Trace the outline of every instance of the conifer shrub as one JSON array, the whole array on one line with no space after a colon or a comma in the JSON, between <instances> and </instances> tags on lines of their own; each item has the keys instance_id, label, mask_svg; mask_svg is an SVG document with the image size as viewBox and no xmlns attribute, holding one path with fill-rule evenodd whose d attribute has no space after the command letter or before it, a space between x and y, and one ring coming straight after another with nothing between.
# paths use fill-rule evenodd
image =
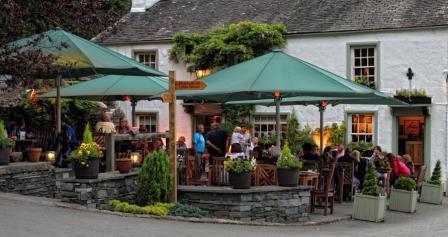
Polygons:
<instances>
[{"instance_id":1,"label":"conifer shrub","mask_svg":"<svg viewBox=\"0 0 448 237\"><path fill-rule=\"evenodd\" d=\"M400 176L395 182L393 186L396 189L404 190L409 191L415 191L417 187L415 180L410 177L404 176Z\"/></svg>"},{"instance_id":2,"label":"conifer shrub","mask_svg":"<svg viewBox=\"0 0 448 237\"><path fill-rule=\"evenodd\" d=\"M441 169L441 163L439 159L436 163L436 165L433 170L431 178L428 182L429 184L438 185L442 184Z\"/></svg>"},{"instance_id":3,"label":"conifer shrub","mask_svg":"<svg viewBox=\"0 0 448 237\"><path fill-rule=\"evenodd\" d=\"M373 165L369 165L368 171L364 182L364 186L361 193L365 195L378 196L378 181L375 168Z\"/></svg>"},{"instance_id":4,"label":"conifer shrub","mask_svg":"<svg viewBox=\"0 0 448 237\"><path fill-rule=\"evenodd\" d=\"M187 204L177 203L170 209L169 214L169 215L173 216L192 217L201 218L206 217L208 216L208 212L200 209Z\"/></svg>"},{"instance_id":5,"label":"conifer shrub","mask_svg":"<svg viewBox=\"0 0 448 237\"><path fill-rule=\"evenodd\" d=\"M165 202L168 202L172 191L172 184L171 175L169 167L169 159L167 154L162 148L149 154L145 159L142 167L139 172L137 183L136 204L143 206L150 204Z\"/></svg>"}]
</instances>

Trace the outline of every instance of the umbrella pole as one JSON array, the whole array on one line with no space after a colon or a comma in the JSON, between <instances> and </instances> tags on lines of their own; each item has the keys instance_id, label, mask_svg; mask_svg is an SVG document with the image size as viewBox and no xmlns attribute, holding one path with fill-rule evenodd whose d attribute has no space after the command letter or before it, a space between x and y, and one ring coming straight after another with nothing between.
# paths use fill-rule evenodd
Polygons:
<instances>
[{"instance_id":1,"label":"umbrella pole","mask_svg":"<svg viewBox=\"0 0 448 237\"><path fill-rule=\"evenodd\" d=\"M279 96L275 96L276 112L276 146L278 150L280 150L281 142L281 135L280 128L281 130L280 117L280 107L281 97Z\"/></svg>"},{"instance_id":2,"label":"umbrella pole","mask_svg":"<svg viewBox=\"0 0 448 237\"><path fill-rule=\"evenodd\" d=\"M58 135L61 131L61 87L61 75L59 75L56 79L56 83L55 81L56 87L56 92L57 96L56 103L57 104L56 107L57 112L56 115L56 131Z\"/></svg>"},{"instance_id":3,"label":"umbrella pole","mask_svg":"<svg viewBox=\"0 0 448 237\"><path fill-rule=\"evenodd\" d=\"M325 108L323 106L319 106L320 118L320 152L322 155L323 151L323 143L324 127L324 112Z\"/></svg>"},{"instance_id":4,"label":"umbrella pole","mask_svg":"<svg viewBox=\"0 0 448 237\"><path fill-rule=\"evenodd\" d=\"M136 107L137 101L133 99L131 101L132 113L131 111L132 115L132 126L135 127L136 125Z\"/></svg>"}]
</instances>

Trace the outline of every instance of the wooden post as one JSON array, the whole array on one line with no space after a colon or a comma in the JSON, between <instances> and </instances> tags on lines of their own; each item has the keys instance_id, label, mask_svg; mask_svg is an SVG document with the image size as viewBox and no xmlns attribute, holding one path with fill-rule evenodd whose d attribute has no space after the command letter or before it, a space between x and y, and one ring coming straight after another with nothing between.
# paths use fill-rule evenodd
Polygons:
<instances>
[{"instance_id":1,"label":"wooden post","mask_svg":"<svg viewBox=\"0 0 448 237\"><path fill-rule=\"evenodd\" d=\"M175 86L176 76L175 71L169 71L169 93L173 96L169 104L169 152L170 168L172 176L172 191L170 200L173 204L177 202L177 173L176 144L175 145L176 138L176 107L176 90Z\"/></svg>"},{"instance_id":2,"label":"wooden post","mask_svg":"<svg viewBox=\"0 0 448 237\"><path fill-rule=\"evenodd\" d=\"M133 127L137 126L136 119L136 110L137 100L134 99L134 97L131 101L132 115L132 125Z\"/></svg>"},{"instance_id":3,"label":"wooden post","mask_svg":"<svg viewBox=\"0 0 448 237\"><path fill-rule=\"evenodd\" d=\"M106 141L105 140L106 150L106 170L107 172L114 171L115 169L115 147L114 134L108 133L107 133L105 137Z\"/></svg>"}]
</instances>

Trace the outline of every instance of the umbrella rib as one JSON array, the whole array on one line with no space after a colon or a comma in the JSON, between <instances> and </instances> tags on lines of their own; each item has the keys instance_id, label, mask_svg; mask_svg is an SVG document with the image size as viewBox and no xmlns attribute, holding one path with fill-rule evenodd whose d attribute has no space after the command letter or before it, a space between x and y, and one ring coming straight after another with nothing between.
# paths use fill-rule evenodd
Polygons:
<instances>
[{"instance_id":1,"label":"umbrella rib","mask_svg":"<svg viewBox=\"0 0 448 237\"><path fill-rule=\"evenodd\" d=\"M256 82L259 78L260 76L264 71L272 60L275 55L276 54L272 54L272 55L260 71L256 78L251 84L248 89L252 87Z\"/></svg>"}]
</instances>

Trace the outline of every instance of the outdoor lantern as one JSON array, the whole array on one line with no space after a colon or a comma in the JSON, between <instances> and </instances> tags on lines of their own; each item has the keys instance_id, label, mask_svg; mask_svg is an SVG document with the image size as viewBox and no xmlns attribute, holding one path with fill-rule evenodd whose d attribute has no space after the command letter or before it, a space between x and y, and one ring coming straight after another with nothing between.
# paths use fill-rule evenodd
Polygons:
<instances>
[{"instance_id":1,"label":"outdoor lantern","mask_svg":"<svg viewBox=\"0 0 448 237\"><path fill-rule=\"evenodd\" d=\"M139 165L141 161L141 154L138 152L132 152L130 156L131 159L134 166L137 165Z\"/></svg>"},{"instance_id":2,"label":"outdoor lantern","mask_svg":"<svg viewBox=\"0 0 448 237\"><path fill-rule=\"evenodd\" d=\"M49 161L54 162L56 157L56 152L54 151L48 151L46 154L46 161Z\"/></svg>"},{"instance_id":3,"label":"outdoor lantern","mask_svg":"<svg viewBox=\"0 0 448 237\"><path fill-rule=\"evenodd\" d=\"M195 71L196 77L198 79L199 79L206 76L211 74L212 70L210 69L200 69Z\"/></svg>"}]
</instances>

